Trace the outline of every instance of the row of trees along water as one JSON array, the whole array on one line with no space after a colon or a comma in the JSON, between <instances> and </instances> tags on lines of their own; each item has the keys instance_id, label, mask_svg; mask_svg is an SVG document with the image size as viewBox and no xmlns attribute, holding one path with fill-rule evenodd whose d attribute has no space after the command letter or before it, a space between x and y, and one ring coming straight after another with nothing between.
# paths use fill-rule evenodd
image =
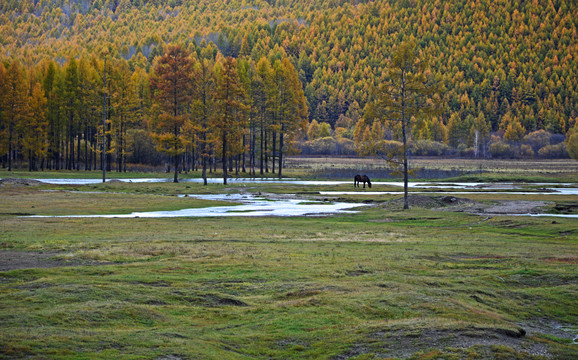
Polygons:
<instances>
[{"instance_id":1,"label":"row of trees along water","mask_svg":"<svg viewBox=\"0 0 578 360\"><path fill-rule=\"evenodd\" d=\"M204 179L208 171L215 170L219 160L226 179L228 171L256 173L272 172L282 176L283 155L292 151L306 126L308 110L298 74L289 60L280 54L255 61L245 58L224 57L221 53L213 54L209 46L205 52L191 53L179 46L169 46L166 53L155 61L150 73L137 64L130 64L124 59L101 57L70 59L62 66L52 61L41 62L36 67L27 69L15 61L0 64L1 152L3 165L11 169L16 161L28 160L29 170L48 169L88 170L102 168L102 141L106 144L106 163L109 170L127 171L127 162L157 164L164 160L160 154L170 157L176 182L179 170L202 169ZM151 140L157 145L153 150Z\"/></svg>"},{"instance_id":2,"label":"row of trees along water","mask_svg":"<svg viewBox=\"0 0 578 360\"><path fill-rule=\"evenodd\" d=\"M306 98L312 127L304 150L322 148L327 143L337 149L356 149L355 143L371 136L382 136L391 141L399 140L395 130L381 129L365 116L366 105L372 101L372 90L382 82L394 50L404 41L414 39L420 52L420 58L427 58L430 74L445 90L438 95L445 108L439 116L416 120L412 127L413 145L430 153L453 153L483 156L518 154L526 156L557 153L561 141L576 124L578 105L576 78L578 44L576 40L578 11L570 0L520 1L461 0L449 2L423 0L401 1L294 0L290 1L233 0L225 2L206 0L193 1L79 0L35 1L8 1L0 3L0 53L6 67L16 61L32 75L50 59L59 72L75 57L79 66L90 67L93 57L107 49L111 57L111 64L126 60L131 71L139 70L144 88L156 58L166 53L168 43L177 43L198 56L203 50L214 62L218 54L257 61L266 56L272 65L278 57L287 58L295 68ZM138 145L145 142L144 129L139 133L128 128L129 136L136 135ZM546 139L541 149L535 146L534 138ZM319 135L330 133L334 143L326 136L317 136L315 123L320 125ZM158 154L152 152L148 158L158 160Z\"/></svg>"}]
</instances>

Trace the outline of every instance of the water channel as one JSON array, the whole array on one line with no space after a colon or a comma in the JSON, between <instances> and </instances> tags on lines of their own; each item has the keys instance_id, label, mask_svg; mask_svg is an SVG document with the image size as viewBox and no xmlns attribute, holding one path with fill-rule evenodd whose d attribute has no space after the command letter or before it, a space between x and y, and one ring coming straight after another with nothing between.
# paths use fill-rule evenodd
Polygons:
<instances>
[{"instance_id":1,"label":"water channel","mask_svg":"<svg viewBox=\"0 0 578 360\"><path fill-rule=\"evenodd\" d=\"M299 199L268 199L261 196L245 195L228 195L224 194L212 195L193 195L188 196L208 200L230 201L236 203L229 206L216 206L168 211L135 212L128 214L91 215L70 215L61 217L101 217L108 218L183 217L213 217L236 216L248 217L261 216L309 216L345 213L355 212L354 208L368 205L356 203L312 201L306 201ZM412 194L460 195L483 194L540 195L558 195L563 196L578 195L578 186L574 184L545 183L531 184L499 183L452 183L428 182L413 182L408 184ZM288 184L312 186L352 184L350 181L305 180L287 179L280 180L272 179L261 179L239 178L229 180L230 184ZM375 191L360 188L353 191L320 191L316 194L326 196L355 195L373 196L386 195L402 195L403 191ZM84 185L101 183L100 179L36 179L42 182L51 184ZM172 179L160 178L134 178L130 179L119 179L117 181L137 183L151 183L168 182ZM577 214L507 214L514 216L550 216L557 217L578 218ZM373 182L373 186L392 186L403 187L403 182ZM203 179L182 179L181 182L200 183ZM210 178L209 183L223 183L221 178ZM530 185L533 189L539 187L534 190L528 189ZM433 191L422 191L428 189Z\"/></svg>"},{"instance_id":2,"label":"water channel","mask_svg":"<svg viewBox=\"0 0 578 360\"><path fill-rule=\"evenodd\" d=\"M295 199L282 199L272 200L257 196L237 194L226 195L223 194L219 195L181 195L207 200L231 201L237 204L226 206L216 206L201 208L193 208L170 211L135 212L128 214L84 215L48 216L32 216L35 217L81 217L86 218L90 217L95 218L153 218L176 217L227 217L234 216L247 217L270 216L314 216L344 213L353 213L352 209L357 207L366 206L365 204L337 202L311 201L307 201Z\"/></svg>"}]
</instances>

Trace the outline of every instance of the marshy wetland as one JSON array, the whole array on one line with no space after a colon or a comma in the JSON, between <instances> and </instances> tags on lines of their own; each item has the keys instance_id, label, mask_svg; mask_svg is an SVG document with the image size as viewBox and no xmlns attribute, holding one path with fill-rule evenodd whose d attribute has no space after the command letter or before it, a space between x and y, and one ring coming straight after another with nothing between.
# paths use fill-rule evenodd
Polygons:
<instances>
[{"instance_id":1,"label":"marshy wetland","mask_svg":"<svg viewBox=\"0 0 578 360\"><path fill-rule=\"evenodd\" d=\"M578 205L574 170L508 174L500 183L460 185L464 179L457 178L410 189L410 211L402 211L398 186L380 178L371 189L353 190L353 182L331 183L305 176L304 168L296 166L288 176L319 183L233 182L229 185L135 181L150 175L126 174L126 182L51 184L26 180L4 181L0 188L0 358L239 359L246 358L373 359L390 358L433 359L569 359L578 357L578 346L575 340L578 328L578 222L575 218L516 216L526 214L577 215ZM120 216L125 214L208 209L227 207L226 213L196 217L170 217ZM263 216L245 216L262 210L243 208L253 202L285 210L290 204L308 209L290 216L275 216L273 209ZM480 183L501 173L474 174ZM73 178L67 173L44 174L45 178ZM515 177L530 177L530 182L511 181ZM336 211L329 209L339 204L348 204Z\"/></svg>"}]
</instances>

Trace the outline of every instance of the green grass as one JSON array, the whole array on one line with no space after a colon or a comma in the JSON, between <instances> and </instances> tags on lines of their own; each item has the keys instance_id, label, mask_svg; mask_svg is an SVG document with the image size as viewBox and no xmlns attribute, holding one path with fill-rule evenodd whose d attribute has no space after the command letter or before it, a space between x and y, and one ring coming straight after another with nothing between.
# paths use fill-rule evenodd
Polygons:
<instances>
[{"instance_id":1,"label":"green grass","mask_svg":"<svg viewBox=\"0 0 578 360\"><path fill-rule=\"evenodd\" d=\"M29 218L10 214L30 212L52 214L87 212L94 213L172 209L208 205L207 201L171 196L180 193L211 193L248 191L283 192L341 190L345 187L234 186L186 184L112 184L81 186L0 187L0 249L52 253L62 266L68 260L73 266L0 271L0 358L37 358L80 359L91 358L150 359L168 357L188 359L298 358L319 359L344 358L485 359L543 359L526 354L518 341L528 346L541 346L558 359L577 357L578 348L554 334L530 334L518 340L517 330L550 322L576 326L578 319L578 275L577 266L578 222L574 219L555 218L487 217L415 208L404 212L370 206L358 214L323 217L111 219L95 218ZM504 197L526 200L528 196L479 194L477 200L494 201ZM489 344L460 347L460 342L472 338L489 339ZM357 194L343 199L371 199ZM103 193L62 192L70 189ZM394 198L384 195L379 202Z\"/></svg>"},{"instance_id":2,"label":"green grass","mask_svg":"<svg viewBox=\"0 0 578 360\"><path fill-rule=\"evenodd\" d=\"M225 204L230 206L229 202L210 201L197 199L189 197L181 197L161 195L158 189L144 192L140 194L140 190L132 186L132 193L126 190L127 185L120 184L116 187L107 185L91 186L61 186L45 185L38 187L16 187L0 189L0 193L2 197L2 206L0 210L0 215L77 215L124 214L133 212L177 210L187 208L195 208L220 205Z\"/></svg>"}]
</instances>

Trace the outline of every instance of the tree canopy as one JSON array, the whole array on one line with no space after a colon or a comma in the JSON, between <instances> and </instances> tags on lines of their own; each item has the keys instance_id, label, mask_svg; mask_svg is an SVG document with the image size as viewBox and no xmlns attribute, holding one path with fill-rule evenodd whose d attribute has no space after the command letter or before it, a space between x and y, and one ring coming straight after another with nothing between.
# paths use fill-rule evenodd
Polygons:
<instances>
[{"instance_id":1,"label":"tree canopy","mask_svg":"<svg viewBox=\"0 0 578 360\"><path fill-rule=\"evenodd\" d=\"M284 60L292 65L302 88L309 121L329 124L334 151L352 152L355 128L372 99L372 92L383 80L395 49L404 42L413 41L420 53L427 54L430 74L444 90L439 99L446 107L438 117L418 121L409 131L413 144L433 142L476 156L497 156L498 142L520 149L526 135L543 129L552 135L552 147L576 124L578 105L576 43L578 10L571 1L518 1L461 0L450 2L417 0L413 1L359 0L286 1L238 0L226 1L40 0L36 1L5 1L0 3L0 59L8 77L12 76L9 67L17 66L28 83L41 82L46 101L47 143L46 158L67 157L61 167L78 168L81 163L96 165L96 152L91 154L91 132L98 131L88 119L96 107L90 103L97 81L95 64L102 62L98 54L108 52L113 72L122 67L139 83L135 93L110 107L108 132L118 149L117 162L132 161L131 137L138 136L138 146L146 145L142 134L153 111L148 81L158 61L174 43L189 53L192 60L217 63L228 56L239 60L243 86L258 95L257 84L274 81L275 64ZM263 162L265 173L279 154L271 147L280 145L275 126L267 123L277 110L271 97L266 101L249 101L249 119L245 145L263 139L262 152L249 154L251 166ZM9 124L21 121L11 116L4 96L0 112L0 154L15 154L13 146L20 147L19 138L9 138L17 129ZM133 105L137 109L131 119L124 116ZM303 148L315 149L319 143L312 142ZM265 117L253 121L252 111ZM191 142L185 154L196 149ZM527 155L539 156L537 149ZM261 62L265 58L271 71ZM30 95L34 86L26 85Z\"/></svg>"}]
</instances>

